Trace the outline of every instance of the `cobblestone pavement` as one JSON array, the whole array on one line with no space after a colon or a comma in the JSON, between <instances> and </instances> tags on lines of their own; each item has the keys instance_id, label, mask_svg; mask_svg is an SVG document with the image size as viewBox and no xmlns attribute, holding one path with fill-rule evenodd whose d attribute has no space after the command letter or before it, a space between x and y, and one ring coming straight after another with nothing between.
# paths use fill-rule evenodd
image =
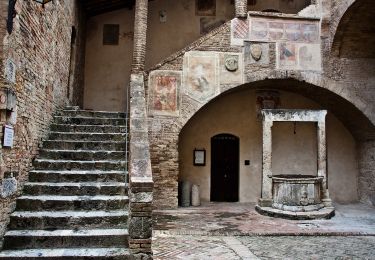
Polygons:
<instances>
[{"instance_id":1,"label":"cobblestone pavement","mask_svg":"<svg viewBox=\"0 0 375 260\"><path fill-rule=\"evenodd\" d=\"M222 203L218 204L206 204L197 208L180 208L176 210L155 211L153 247L155 259L163 260L184 259L208 259L212 260L251 259L328 259L341 260L368 259L375 260L375 209L361 204L343 205L336 205L336 216L330 220L318 220L298 221L279 219L260 215L253 210L254 205L237 203Z\"/></svg>"},{"instance_id":2,"label":"cobblestone pavement","mask_svg":"<svg viewBox=\"0 0 375 260\"><path fill-rule=\"evenodd\" d=\"M172 235L168 235L161 233L157 233L154 237L153 245L154 255L154 259L160 260L185 259L219 260L256 259L302 259L309 259L313 260L320 259L344 260L367 259L371 260L375 259L375 236L350 236L346 237L340 236L244 236L240 237L226 236Z\"/></svg>"}]
</instances>

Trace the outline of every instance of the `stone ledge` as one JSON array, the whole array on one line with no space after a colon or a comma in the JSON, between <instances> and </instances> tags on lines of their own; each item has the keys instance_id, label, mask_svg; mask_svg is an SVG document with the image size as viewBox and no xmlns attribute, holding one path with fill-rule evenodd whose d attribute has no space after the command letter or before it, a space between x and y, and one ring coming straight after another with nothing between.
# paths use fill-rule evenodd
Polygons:
<instances>
[{"instance_id":1,"label":"stone ledge","mask_svg":"<svg viewBox=\"0 0 375 260\"><path fill-rule=\"evenodd\" d=\"M275 209L271 207L261 207L258 205L256 205L255 210L260 214L268 216L294 220L301 220L322 219L329 219L335 216L335 209L332 207L326 207L316 211L302 212L297 212L285 211L277 209Z\"/></svg>"}]
</instances>

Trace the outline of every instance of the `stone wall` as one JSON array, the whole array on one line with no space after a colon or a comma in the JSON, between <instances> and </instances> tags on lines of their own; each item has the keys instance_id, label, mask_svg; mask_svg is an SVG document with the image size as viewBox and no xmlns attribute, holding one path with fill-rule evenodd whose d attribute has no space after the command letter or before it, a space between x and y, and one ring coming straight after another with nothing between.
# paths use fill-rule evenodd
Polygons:
<instances>
[{"instance_id":1,"label":"stone wall","mask_svg":"<svg viewBox=\"0 0 375 260\"><path fill-rule=\"evenodd\" d=\"M361 201L367 204L375 206L375 170L374 172L375 166L375 140L367 141L359 144L359 168L360 172L359 183L359 190Z\"/></svg>"},{"instance_id":2,"label":"stone wall","mask_svg":"<svg viewBox=\"0 0 375 260\"><path fill-rule=\"evenodd\" d=\"M321 67L319 60L305 68L296 66L286 67L279 66L291 66L287 63L280 64L281 55L280 48L286 47L285 43L275 40L257 41L251 38L240 38L241 29L235 33L236 27L241 28L241 21L232 20L232 24L228 23L219 28L161 62L151 70L160 71L161 79L169 79L168 71L183 71L184 77L179 96L176 109L178 114L163 115L154 111L159 109L154 101L154 96L162 93L155 93L155 87L149 82L148 100L149 104L149 128L152 169L155 183L154 196L154 206L158 208L173 208L177 206L177 182L179 173L178 146L179 133L188 120L206 104L213 100L219 94L240 86L258 89L270 88L290 91L307 96L335 115L351 133L357 141L374 138L374 101L370 69L356 68L357 64L372 64L371 60L359 60L337 59L330 55L330 44L332 36L330 29L335 23L328 14L332 11L328 2L323 2L322 7L323 13L317 13L324 16L319 33L318 45L309 50L314 59L321 56ZM201 52L200 56L231 55L236 54L244 56L244 82L222 84L210 97L203 100L190 94L186 83L189 78L188 58L190 51ZM266 15L258 12L250 12L250 16L271 19L294 21L298 24L298 19L304 19L304 22L314 23L316 17L306 18L290 15ZM371 188L365 185L360 185L366 194L371 193ZM222 73L227 73L219 68L218 76L222 81ZM355 71L360 72L360 77L355 77ZM372 182L367 176L362 177L368 182ZM260 51L262 57L256 57ZM304 47L298 44L296 48ZM353 77L358 80L352 82ZM255 49L252 45L258 45ZM366 172L365 168L360 172ZM364 158L368 161L369 157Z\"/></svg>"},{"instance_id":3,"label":"stone wall","mask_svg":"<svg viewBox=\"0 0 375 260\"><path fill-rule=\"evenodd\" d=\"M36 156L41 139L46 138L49 125L56 110L68 104L68 93L70 61L72 25L80 32L82 28L78 12L74 12L76 1L68 1L56 0L46 4L44 8L34 1L18 0L15 7L17 14L14 19L14 29L10 35L0 28L1 45L3 49L1 64L15 65L15 77L4 78L4 72L1 73L1 88L11 89L16 95L16 105L13 112L1 110L1 130L5 124L13 125L15 131L13 148L1 147L0 158L1 169L0 174L0 182L2 193L0 200L0 237L2 237L7 225L9 214L14 210L15 200L28 176L28 172L31 167L32 159ZM78 80L80 76L79 69L74 80ZM3 12L3 6L6 1L1 1L1 9ZM5 19L1 19L1 27ZM17 192L11 192L15 188Z\"/></svg>"}]
</instances>

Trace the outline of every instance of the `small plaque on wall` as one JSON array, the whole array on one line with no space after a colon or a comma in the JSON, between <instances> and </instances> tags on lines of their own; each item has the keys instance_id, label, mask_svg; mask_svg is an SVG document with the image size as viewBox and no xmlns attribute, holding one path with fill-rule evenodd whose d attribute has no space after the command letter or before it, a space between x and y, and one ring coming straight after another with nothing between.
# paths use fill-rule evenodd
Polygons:
<instances>
[{"instance_id":1,"label":"small plaque on wall","mask_svg":"<svg viewBox=\"0 0 375 260\"><path fill-rule=\"evenodd\" d=\"M206 150L204 149L195 149L194 151L193 158L194 166L205 166L206 158Z\"/></svg>"},{"instance_id":2,"label":"small plaque on wall","mask_svg":"<svg viewBox=\"0 0 375 260\"><path fill-rule=\"evenodd\" d=\"M4 133L3 146L6 147L13 147L14 135L14 129L13 127L9 125L5 125L4 129Z\"/></svg>"}]
</instances>

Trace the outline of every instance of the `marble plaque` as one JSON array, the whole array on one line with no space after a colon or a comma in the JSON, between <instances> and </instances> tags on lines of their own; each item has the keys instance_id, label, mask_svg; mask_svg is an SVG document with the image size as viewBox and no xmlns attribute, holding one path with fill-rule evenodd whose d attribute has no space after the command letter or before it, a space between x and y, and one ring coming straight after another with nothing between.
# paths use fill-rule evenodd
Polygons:
<instances>
[{"instance_id":1,"label":"marble plaque","mask_svg":"<svg viewBox=\"0 0 375 260\"><path fill-rule=\"evenodd\" d=\"M270 61L269 56L269 44L271 43L262 43L245 41L244 44L244 57L245 65L252 64L269 64Z\"/></svg>"},{"instance_id":2,"label":"marble plaque","mask_svg":"<svg viewBox=\"0 0 375 260\"><path fill-rule=\"evenodd\" d=\"M16 72L17 68L15 62L11 59L10 58L6 60L5 65L5 76L6 80L12 83L15 83L16 81Z\"/></svg>"},{"instance_id":3,"label":"marble plaque","mask_svg":"<svg viewBox=\"0 0 375 260\"><path fill-rule=\"evenodd\" d=\"M220 64L220 85L225 84L242 84L244 80L243 77L244 66L243 65L243 55L239 53L221 53L219 54Z\"/></svg>"}]
</instances>

